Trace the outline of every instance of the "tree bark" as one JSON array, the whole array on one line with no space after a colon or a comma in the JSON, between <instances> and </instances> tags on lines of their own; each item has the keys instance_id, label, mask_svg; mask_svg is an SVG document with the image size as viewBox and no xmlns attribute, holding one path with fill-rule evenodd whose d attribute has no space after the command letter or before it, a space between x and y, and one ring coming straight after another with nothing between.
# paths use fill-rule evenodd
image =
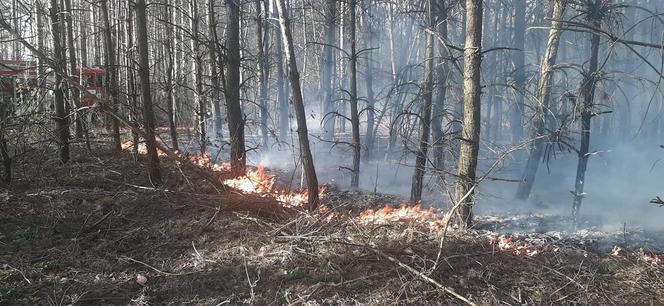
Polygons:
<instances>
[{"instance_id":1,"label":"tree bark","mask_svg":"<svg viewBox=\"0 0 664 306\"><path fill-rule=\"evenodd\" d=\"M143 106L143 119L147 153L147 166L151 182L156 185L161 184L160 162L158 156L155 135L155 122L150 85L149 59L147 26L146 5L145 0L135 0L136 26L136 36L138 44L139 62L138 72L140 79L142 92Z\"/></svg>"},{"instance_id":2,"label":"tree bark","mask_svg":"<svg viewBox=\"0 0 664 306\"><path fill-rule=\"evenodd\" d=\"M117 73L115 57L115 47L112 40L112 35L108 9L108 4L107 0L101 0L101 9L104 26L104 42L106 66L106 84L108 87L113 108L117 113L118 101L118 90ZM121 152L121 143L118 119L113 117L109 118L111 122L111 133L113 140L113 150L117 152Z\"/></svg>"},{"instance_id":3,"label":"tree bark","mask_svg":"<svg viewBox=\"0 0 664 306\"><path fill-rule=\"evenodd\" d=\"M66 18L67 24L67 47L69 55L70 72L72 76L76 74L77 64L75 44L75 40L73 32L73 18L72 16L74 12L72 6L72 0L65 0L64 2L68 13ZM83 128L82 119L79 112L75 111L75 136L79 139L83 138ZM78 108L82 107L80 94L75 87L70 87L69 94L74 103L75 107ZM81 75L76 76L80 79Z\"/></svg>"},{"instance_id":4,"label":"tree bark","mask_svg":"<svg viewBox=\"0 0 664 306\"><path fill-rule=\"evenodd\" d=\"M435 72L436 78L436 83L433 89L434 97L434 102L431 122L432 132L432 148L434 168L439 171L439 177L443 175L444 171L445 155L444 156L445 148L444 146L445 142L442 125L445 114L445 103L447 92L447 80L449 72L448 59L450 55L446 46L441 46L438 53L440 58L437 60ZM445 0L439 0L434 8L436 10L437 32L443 39L448 40L447 20L448 16Z\"/></svg>"},{"instance_id":5,"label":"tree bark","mask_svg":"<svg viewBox=\"0 0 664 306\"><path fill-rule=\"evenodd\" d=\"M519 144L523 137L523 128L522 121L524 104L525 84L525 42L526 22L525 18L526 12L526 0L514 0L515 15L514 18L514 48L517 49L513 54L514 72L514 85L516 90L514 104L511 115L512 144Z\"/></svg>"},{"instance_id":6,"label":"tree bark","mask_svg":"<svg viewBox=\"0 0 664 306\"><path fill-rule=\"evenodd\" d=\"M240 94L240 10L241 0L226 0L226 4L228 9L227 42L227 60L228 62L227 67L225 93L226 97L227 118L229 129L230 147L231 171L235 176L244 175L246 170L246 161L244 127L244 120L241 107Z\"/></svg>"},{"instance_id":7,"label":"tree bark","mask_svg":"<svg viewBox=\"0 0 664 306\"><path fill-rule=\"evenodd\" d=\"M330 113L334 112L334 77L336 69L335 51L333 47L336 40L336 26L335 22L337 15L336 0L325 0L325 23L324 34L325 44L323 47L323 58L321 78L321 95L323 98L321 111L323 131L323 140L328 141L332 141L334 137L335 123L336 116Z\"/></svg>"},{"instance_id":8,"label":"tree bark","mask_svg":"<svg viewBox=\"0 0 664 306\"><path fill-rule=\"evenodd\" d=\"M219 143L223 141L223 124L221 108L221 84L217 73L218 69L223 71L223 67L218 63L222 62L217 50L219 41L217 31L217 26L215 8L215 0L207 0L208 16L208 33L210 42L213 46L209 50L211 76L213 107L213 127L216 139Z\"/></svg>"},{"instance_id":9,"label":"tree bark","mask_svg":"<svg viewBox=\"0 0 664 306\"><path fill-rule=\"evenodd\" d=\"M416 159L412 178L411 195L410 199L412 203L420 201L422 194L424 174L426 170L427 156L429 143L430 125L432 109L433 76L434 56L433 11L432 0L427 0L426 8L427 18L426 16L427 27L424 58L424 70L420 93L421 105L420 112L418 149L416 153Z\"/></svg>"},{"instance_id":10,"label":"tree bark","mask_svg":"<svg viewBox=\"0 0 664 306\"><path fill-rule=\"evenodd\" d=\"M356 40L356 12L357 0L350 0L349 9L349 32L350 54L349 65L350 107L351 117L352 139L353 155L351 179L351 188L359 188L361 143L360 138L360 126L358 108L357 85L357 63Z\"/></svg>"},{"instance_id":11,"label":"tree bark","mask_svg":"<svg viewBox=\"0 0 664 306\"><path fill-rule=\"evenodd\" d=\"M580 95L583 100L581 107L581 143L578 155L578 159L572 214L574 225L578 225L578 216L584 195L585 173L588 165L590 137L591 119L593 115L594 95L599 76L598 71L598 61L600 37L595 31L590 34L591 49L588 70L584 73L584 77L581 84ZM593 12L602 5L601 0L595 0L591 5L595 6L588 17L588 21L591 27L601 30L601 15Z\"/></svg>"},{"instance_id":12,"label":"tree bark","mask_svg":"<svg viewBox=\"0 0 664 306\"><path fill-rule=\"evenodd\" d=\"M61 163L67 163L70 157L69 146L69 120L67 114L65 102L64 98L65 84L61 75L56 73L54 87L55 120L57 141ZM64 56L63 36L62 32L63 28L62 21L59 17L61 13L57 0L51 0L50 16L52 23L51 29L53 38L53 46L54 50L53 54L54 68L63 71L67 71Z\"/></svg>"},{"instance_id":13,"label":"tree bark","mask_svg":"<svg viewBox=\"0 0 664 306\"><path fill-rule=\"evenodd\" d=\"M172 4L170 0L166 0L165 12L166 16L165 20L168 20L170 24L166 24L166 32L167 40L166 44L168 61L166 75L167 73L167 98L166 105L167 103L166 112L168 117L169 129L173 150L178 151L179 149L178 135L175 110L176 108L177 96L175 93L175 88L176 84L174 80L177 76L174 67L177 65L175 57L176 50L175 49L176 44L172 41L175 40L173 31L174 13L171 7Z\"/></svg>"},{"instance_id":14,"label":"tree bark","mask_svg":"<svg viewBox=\"0 0 664 306\"><path fill-rule=\"evenodd\" d=\"M265 152L269 151L269 135L268 122L269 118L268 101L268 94L269 86L268 73L269 63L267 58L265 55L267 46L265 40L264 33L268 33L264 29L264 17L262 9L263 0L256 0L256 21L257 25L256 29L257 43L257 55L259 87L261 133L262 145Z\"/></svg>"},{"instance_id":15,"label":"tree bark","mask_svg":"<svg viewBox=\"0 0 664 306\"><path fill-rule=\"evenodd\" d=\"M284 0L277 0L277 9L279 16L279 20L288 69L293 96L293 105L295 112L298 129L297 130L300 149L300 157L305 175L307 180L307 186L309 207L312 211L318 208L319 200L319 191L318 182L313 159L309 146L308 133L305 109L300 84L300 78L297 66L290 27L290 22L288 18L285 5Z\"/></svg>"},{"instance_id":16,"label":"tree bark","mask_svg":"<svg viewBox=\"0 0 664 306\"><path fill-rule=\"evenodd\" d=\"M480 97L481 93L480 79L482 46L482 19L483 7L482 0L466 0L466 35L464 51L464 59L463 108L463 127L461 139L460 155L458 165L458 176L456 184L456 193L455 200L461 203L458 212L458 217L462 226L468 227L472 226L473 214L474 189L478 159L481 121Z\"/></svg>"},{"instance_id":17,"label":"tree bark","mask_svg":"<svg viewBox=\"0 0 664 306\"><path fill-rule=\"evenodd\" d=\"M198 0L190 0L191 32L192 37L191 44L194 59L193 59L192 64L194 92L194 103L197 107L197 125L199 146L200 154L204 154L207 150L207 138L205 122L207 110L206 103L203 93L203 75L202 68L203 53L201 50L199 40L199 23Z\"/></svg>"},{"instance_id":18,"label":"tree bark","mask_svg":"<svg viewBox=\"0 0 664 306\"><path fill-rule=\"evenodd\" d=\"M275 51L276 53L275 64L277 68L276 76L277 96L279 111L279 136L282 142L287 141L289 134L290 127L289 114L289 103L286 89L284 66L283 41L280 39L275 39ZM276 32L281 30L277 27L275 27ZM279 37L281 34L279 33L275 36ZM276 5L276 0L275 1L275 7Z\"/></svg>"},{"instance_id":19,"label":"tree bark","mask_svg":"<svg viewBox=\"0 0 664 306\"><path fill-rule=\"evenodd\" d=\"M563 18L567 0L555 0L552 16L552 21L546 50L542 59L540 70L540 77L537 94L536 109L532 132L533 140L530 147L528 160L520 183L517 190L516 199L523 200L528 198L532 189L544 150L544 144L549 140L545 139L547 134L546 130L548 123L551 119L550 115L551 111L549 108L550 102L551 88L553 76L553 67L556 61L563 23L561 20Z\"/></svg>"}]
</instances>

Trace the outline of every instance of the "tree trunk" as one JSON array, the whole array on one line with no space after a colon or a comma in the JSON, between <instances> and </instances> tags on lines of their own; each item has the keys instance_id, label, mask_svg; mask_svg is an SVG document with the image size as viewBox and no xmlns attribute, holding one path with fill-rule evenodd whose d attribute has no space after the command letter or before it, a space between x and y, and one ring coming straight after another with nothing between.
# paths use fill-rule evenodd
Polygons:
<instances>
[{"instance_id":1,"label":"tree trunk","mask_svg":"<svg viewBox=\"0 0 664 306\"><path fill-rule=\"evenodd\" d=\"M70 157L69 146L69 120L67 115L65 102L64 98L65 84L60 74L55 74L54 93L56 135L60 158L61 162L67 163ZM62 44L63 38L63 30L62 21L60 17L61 12L57 0L51 0L50 17L52 21L51 29L53 38L53 56L55 67L52 68L62 71L66 71L66 66L63 52L64 48Z\"/></svg>"},{"instance_id":2,"label":"tree trunk","mask_svg":"<svg viewBox=\"0 0 664 306\"><path fill-rule=\"evenodd\" d=\"M216 28L217 26L215 12L214 8L215 2L214 0L207 0L208 16L208 32L210 43L214 45L209 48L211 83L211 87L214 111L213 118L213 128L216 140L219 142L223 141L223 131L220 105L221 103L221 91L218 73L217 74L218 55L216 50L218 41L218 37Z\"/></svg>"},{"instance_id":3,"label":"tree trunk","mask_svg":"<svg viewBox=\"0 0 664 306\"><path fill-rule=\"evenodd\" d=\"M173 66L177 65L175 57L175 52L176 54L173 32L174 13L170 7L171 3L167 0L165 8L166 19L171 23L166 26L167 45L168 59L168 64L166 73L167 75L167 98L166 105L167 103L166 111L168 118L171 141L172 146L175 151L179 150L178 134L177 129L175 109L177 97L176 98L175 90L176 82L173 80L176 79L176 72Z\"/></svg>"},{"instance_id":4,"label":"tree trunk","mask_svg":"<svg viewBox=\"0 0 664 306\"><path fill-rule=\"evenodd\" d=\"M349 32L350 54L349 65L350 99L351 124L352 132L353 159L352 163L351 186L353 188L359 188L360 163L361 146L360 135L360 126L358 108L357 85L357 63L356 40L356 12L357 0L350 0L349 11Z\"/></svg>"},{"instance_id":5,"label":"tree trunk","mask_svg":"<svg viewBox=\"0 0 664 306\"><path fill-rule=\"evenodd\" d=\"M106 65L106 84L108 87L112 103L113 109L116 113L118 109L118 95L117 72L115 58L115 47L112 40L112 35L108 9L108 5L107 0L101 0L101 9L104 26L104 42ZM112 125L111 130L113 141L113 150L117 152L121 151L121 143L118 118L112 117L110 119Z\"/></svg>"},{"instance_id":6,"label":"tree trunk","mask_svg":"<svg viewBox=\"0 0 664 306\"><path fill-rule=\"evenodd\" d=\"M591 49L588 69L585 73L581 84L580 95L583 100L581 107L581 143L578 155L578 159L572 214L574 225L578 225L578 216L584 195L585 175L588 162L589 154L591 119L593 115L593 104L594 95L598 78L598 60L600 37L596 32L590 33L591 43ZM591 13L588 17L588 21L591 27L601 30L601 15ZM602 0L594 0L593 6L600 7Z\"/></svg>"},{"instance_id":7,"label":"tree trunk","mask_svg":"<svg viewBox=\"0 0 664 306\"><path fill-rule=\"evenodd\" d=\"M546 50L541 63L536 105L536 112L533 124L533 129L532 133L534 139L530 147L529 155L525 170L517 190L516 199L523 200L528 198L532 189L544 150L544 144L548 141L543 137L546 137L546 130L550 117L551 110L549 109L551 90L551 86L553 75L553 65L555 64L563 25L562 21L566 5L567 0L555 0L552 16L552 21Z\"/></svg>"},{"instance_id":8,"label":"tree trunk","mask_svg":"<svg viewBox=\"0 0 664 306\"><path fill-rule=\"evenodd\" d=\"M227 67L225 93L226 97L227 119L229 128L230 146L231 172L237 176L245 174L246 168L245 142L244 129L244 120L241 107L240 94L240 6L241 0L227 0L226 3L228 9L227 42L228 53L227 58L228 63Z\"/></svg>"},{"instance_id":9,"label":"tree trunk","mask_svg":"<svg viewBox=\"0 0 664 306\"><path fill-rule=\"evenodd\" d=\"M319 191L318 182L313 159L309 146L308 133L305 110L300 85L300 78L297 66L290 27L290 22L287 15L284 0L277 0L277 8L285 52L289 75L293 96L293 101L298 129L297 130L300 149L300 158L307 181L309 209L314 210L318 207L319 201Z\"/></svg>"},{"instance_id":10,"label":"tree trunk","mask_svg":"<svg viewBox=\"0 0 664 306\"><path fill-rule=\"evenodd\" d=\"M366 86L366 108L365 108L367 124L365 141L366 145L364 160L369 161L372 157L374 144L375 113L375 96L373 88L374 76L375 71L373 66L376 59L374 58L375 50L370 49L374 47L376 34L369 19L372 14L371 5L369 5L365 14L364 15L364 20L366 31L365 49L366 55L365 88Z\"/></svg>"},{"instance_id":11,"label":"tree trunk","mask_svg":"<svg viewBox=\"0 0 664 306\"><path fill-rule=\"evenodd\" d=\"M450 54L445 46L440 46L439 57L435 71L436 77L436 83L433 89L434 97L434 102L431 122L432 130L432 146L434 167L439 173L442 178L444 171L444 163L445 159L444 154L444 135L442 126L445 113L445 101L447 93L447 78L449 73L448 58ZM443 39L448 40L447 21L447 8L444 0L436 1L438 5L433 7L437 14L436 18L437 30L438 33Z\"/></svg>"},{"instance_id":12,"label":"tree trunk","mask_svg":"<svg viewBox=\"0 0 664 306\"><path fill-rule=\"evenodd\" d=\"M264 16L262 10L262 4L265 0L256 0L256 19L257 25L256 29L257 43L257 54L258 70L259 88L261 133L262 143L264 152L269 151L269 135L268 122L269 118L268 101L268 81L268 67L269 63L267 58L265 55L267 46L265 42L266 40L264 36ZM266 7L266 13L268 10Z\"/></svg>"},{"instance_id":13,"label":"tree trunk","mask_svg":"<svg viewBox=\"0 0 664 306\"><path fill-rule=\"evenodd\" d=\"M128 11L126 21L126 47L125 45L127 66L126 73L127 95L130 108L130 122L134 123L138 123L138 101L136 91L135 72L135 68L134 38L133 34L134 28L134 21L131 13L133 4L128 2ZM138 150L140 138L136 131L131 130L132 138L132 152L136 157L138 154Z\"/></svg>"},{"instance_id":14,"label":"tree trunk","mask_svg":"<svg viewBox=\"0 0 664 306\"><path fill-rule=\"evenodd\" d=\"M150 88L150 83L149 60L146 6L145 0L135 0L136 26L136 36L138 44L139 62L138 70L141 84L143 104L143 112L144 128L147 152L147 166L151 182L155 185L161 184L160 163L157 152L156 142L154 128L155 130L155 121Z\"/></svg>"},{"instance_id":15,"label":"tree trunk","mask_svg":"<svg viewBox=\"0 0 664 306\"><path fill-rule=\"evenodd\" d=\"M69 53L70 75L74 76L76 73L77 65L75 44L75 40L73 32L73 18L72 16L74 12L71 4L72 0L65 0L64 2L68 13L66 18L67 24L67 48ZM82 119L79 112L75 111L75 134L76 138L81 139L83 138L83 130ZM71 86L69 92L70 97L74 102L75 107L78 108L82 107L79 90ZM76 77L80 77L80 75Z\"/></svg>"},{"instance_id":16,"label":"tree trunk","mask_svg":"<svg viewBox=\"0 0 664 306\"><path fill-rule=\"evenodd\" d=\"M424 58L424 71L420 94L421 99L420 118L418 149L416 153L415 169L412 178L411 195L410 199L413 204L421 200L424 176L426 169L428 147L429 143L430 125L432 109L433 76L434 56L433 12L432 0L428 0L426 5L427 21L427 27Z\"/></svg>"},{"instance_id":17,"label":"tree trunk","mask_svg":"<svg viewBox=\"0 0 664 306\"><path fill-rule=\"evenodd\" d=\"M283 43L281 39L275 39L275 49L276 53L275 64L277 68L276 76L277 96L279 108L279 136L282 142L284 142L288 140L290 126L289 117L289 103L286 90L284 64ZM274 30L280 31L276 26ZM281 35L277 33L277 37Z\"/></svg>"},{"instance_id":18,"label":"tree trunk","mask_svg":"<svg viewBox=\"0 0 664 306\"><path fill-rule=\"evenodd\" d=\"M206 102L203 95L203 80L202 63L203 53L200 49L199 36L199 23L198 0L190 0L191 32L192 37L191 44L194 59L193 59L192 64L194 92L194 102L197 107L197 126L200 155L207 151L207 139L205 121L207 111L206 106Z\"/></svg>"},{"instance_id":19,"label":"tree trunk","mask_svg":"<svg viewBox=\"0 0 664 306\"><path fill-rule=\"evenodd\" d=\"M526 22L525 18L526 12L526 0L514 0L515 11L514 22L514 48L517 49L513 54L514 72L514 85L516 90L514 104L511 116L512 140L512 144L519 144L523 137L523 129L522 122L524 102L525 86L525 42Z\"/></svg>"},{"instance_id":20,"label":"tree trunk","mask_svg":"<svg viewBox=\"0 0 664 306\"><path fill-rule=\"evenodd\" d=\"M481 113L480 102L481 89L480 82L481 60L482 48L481 44L482 38L482 0L466 0L466 35L464 51L464 74L463 93L464 97L463 104L463 127L461 139L460 155L458 165L458 176L456 184L456 192L455 201L461 202L458 213L462 226L468 227L472 225L473 216L472 209L479 149Z\"/></svg>"},{"instance_id":21,"label":"tree trunk","mask_svg":"<svg viewBox=\"0 0 664 306\"><path fill-rule=\"evenodd\" d=\"M324 9L325 19L325 27L324 32L325 46L323 46L323 58L321 78L321 94L323 104L321 110L323 133L323 140L328 141L332 141L334 137L335 123L336 116L330 113L334 112L334 77L336 69L335 52L333 46L336 40L336 26L335 22L337 15L336 0L326 0Z\"/></svg>"}]
</instances>

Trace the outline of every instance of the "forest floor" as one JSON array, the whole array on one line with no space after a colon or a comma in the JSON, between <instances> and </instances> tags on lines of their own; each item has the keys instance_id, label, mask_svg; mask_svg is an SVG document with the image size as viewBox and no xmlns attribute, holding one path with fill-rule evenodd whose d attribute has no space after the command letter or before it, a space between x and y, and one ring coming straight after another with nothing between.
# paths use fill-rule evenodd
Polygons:
<instances>
[{"instance_id":1,"label":"forest floor","mask_svg":"<svg viewBox=\"0 0 664 306\"><path fill-rule=\"evenodd\" d=\"M656 255L631 247L609 253L604 249L567 239L547 237L541 244L513 236L501 236L488 230L448 231L441 250L442 229L425 222L382 222L378 224L362 222L356 217L358 211L400 201L392 197L378 194L329 190L324 202L336 215L299 212L284 218L227 209L229 201L261 201L258 197L250 195L229 195L230 191L218 191L204 180L168 162L163 163L164 186L152 188L146 178L144 167L128 153L112 154L99 147L91 154L76 146L71 163L62 166L56 159L45 159L56 154L34 151L16 160L15 177L10 189L0 189L0 303L11 305L186 305L285 305L381 305L392 304L425 305L454 305L466 303L449 292L480 305L566 304L631 305L664 304L664 266ZM542 253L534 256L523 255L533 251Z\"/></svg>"}]
</instances>

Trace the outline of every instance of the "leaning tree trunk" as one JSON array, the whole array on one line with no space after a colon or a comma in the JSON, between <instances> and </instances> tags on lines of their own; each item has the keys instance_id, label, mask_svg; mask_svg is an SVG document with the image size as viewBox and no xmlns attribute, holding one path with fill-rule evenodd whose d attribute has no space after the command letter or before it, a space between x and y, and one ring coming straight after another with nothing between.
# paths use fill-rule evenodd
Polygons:
<instances>
[{"instance_id":1,"label":"leaning tree trunk","mask_svg":"<svg viewBox=\"0 0 664 306\"><path fill-rule=\"evenodd\" d=\"M142 92L143 106L143 114L144 128L147 151L147 166L151 182L156 185L161 184L160 163L157 151L155 135L155 121L150 88L149 58L146 7L145 0L136 0L135 4L136 22L135 26L139 59L139 67L138 71L140 79Z\"/></svg>"},{"instance_id":2,"label":"leaning tree trunk","mask_svg":"<svg viewBox=\"0 0 664 306\"><path fill-rule=\"evenodd\" d=\"M357 63L356 40L356 12L357 0L350 0L349 11L349 32L350 54L349 65L350 99L351 124L352 132L353 162L352 160L351 188L359 188L359 186L361 143L360 138L360 126L358 108L357 85Z\"/></svg>"},{"instance_id":3,"label":"leaning tree trunk","mask_svg":"<svg viewBox=\"0 0 664 306\"><path fill-rule=\"evenodd\" d=\"M113 45L111 27L108 10L108 5L107 0L101 0L101 9L104 26L104 44L106 60L106 83L109 88L110 97L112 101L113 111L118 112L118 88L115 52L115 46ZM113 140L113 150L118 152L121 151L121 143L119 127L119 121L116 117L111 117L111 132Z\"/></svg>"},{"instance_id":4,"label":"leaning tree trunk","mask_svg":"<svg viewBox=\"0 0 664 306\"><path fill-rule=\"evenodd\" d=\"M63 163L67 163L70 157L69 148L69 120L67 114L65 102L64 98L65 84L61 75L56 73L54 86L56 135L60 158ZM66 71L64 58L62 41L63 36L62 32L63 28L60 16L61 12L57 0L51 0L51 4L50 17L52 21L51 29L53 37L53 58L54 64L58 67L52 67L58 71Z\"/></svg>"},{"instance_id":5,"label":"leaning tree trunk","mask_svg":"<svg viewBox=\"0 0 664 306\"><path fill-rule=\"evenodd\" d=\"M204 154L207 150L207 139L205 123L206 111L206 102L203 96L203 84L202 59L203 55L200 49L199 36L198 32L199 26L198 0L191 0L190 3L191 27L192 36L191 45L194 59L193 59L192 63L194 90L194 102L197 107L197 125L200 155Z\"/></svg>"},{"instance_id":6,"label":"leaning tree trunk","mask_svg":"<svg viewBox=\"0 0 664 306\"><path fill-rule=\"evenodd\" d=\"M418 147L416 154L415 168L412 178L411 195L410 200L414 203L421 200L423 185L423 181L425 172L429 142L430 126L432 107L433 73L434 59L434 47L433 20L433 15L432 0L428 0L426 5L427 15L427 31L425 34L426 38L424 58L424 71L420 94L421 98L420 119Z\"/></svg>"},{"instance_id":7,"label":"leaning tree trunk","mask_svg":"<svg viewBox=\"0 0 664 306\"><path fill-rule=\"evenodd\" d=\"M269 62L265 54L266 47L264 33L264 18L262 10L262 6L263 0L256 0L256 21L257 25L256 29L257 43L257 50L258 74L259 84L260 114L262 146L265 152L269 151L269 135L268 122L269 118L268 101L268 89L269 91L268 82L269 82L268 73Z\"/></svg>"},{"instance_id":8,"label":"leaning tree trunk","mask_svg":"<svg viewBox=\"0 0 664 306\"><path fill-rule=\"evenodd\" d=\"M544 150L547 123L551 118L549 109L551 90L551 84L553 76L553 65L555 64L563 25L562 19L564 15L567 0L556 0L554 3L551 26L546 50L542 59L540 70L540 78L538 86L535 117L533 124L533 140L530 147L529 155L525 170L517 190L516 198L520 200L524 200L528 198L532 189Z\"/></svg>"},{"instance_id":9,"label":"leaning tree trunk","mask_svg":"<svg viewBox=\"0 0 664 306\"><path fill-rule=\"evenodd\" d=\"M295 56L292 36L290 28L290 22L288 18L285 5L283 0L277 0L277 9L279 16L279 20L288 69L293 96L293 105L295 112L298 129L297 130L300 149L300 157L305 175L307 180L308 196L309 208L312 210L316 209L319 203L319 195L318 182L313 159L309 146L308 133L305 109L300 84L300 78Z\"/></svg>"},{"instance_id":10,"label":"leaning tree trunk","mask_svg":"<svg viewBox=\"0 0 664 306\"><path fill-rule=\"evenodd\" d=\"M578 159L572 214L574 225L578 225L578 216L584 195L585 175L589 156L590 133L593 104L594 95L598 78L598 60L600 37L596 32L591 32L591 51L588 69L585 73L581 84L580 95L583 100L581 108L581 143L578 155ZM601 15L591 13L588 18L589 25L595 29L601 29ZM602 0L595 0L593 5L599 7Z\"/></svg>"},{"instance_id":11,"label":"leaning tree trunk","mask_svg":"<svg viewBox=\"0 0 664 306\"><path fill-rule=\"evenodd\" d=\"M227 67L225 93L226 97L227 119L229 128L231 169L232 174L239 176L245 174L246 168L245 135L244 137L244 120L241 107L240 93L240 5L242 0L227 0L226 3L228 9L227 42Z\"/></svg>"},{"instance_id":12,"label":"leaning tree trunk","mask_svg":"<svg viewBox=\"0 0 664 306\"><path fill-rule=\"evenodd\" d=\"M471 227L473 218L472 209L479 149L481 112L480 111L480 96L481 92L480 79L482 47L482 0L466 0L466 37L464 51L464 74L463 93L464 97L463 104L463 126L461 137L460 155L458 165L458 176L456 184L456 193L455 200L461 204L458 210L458 217L464 227Z\"/></svg>"}]
</instances>

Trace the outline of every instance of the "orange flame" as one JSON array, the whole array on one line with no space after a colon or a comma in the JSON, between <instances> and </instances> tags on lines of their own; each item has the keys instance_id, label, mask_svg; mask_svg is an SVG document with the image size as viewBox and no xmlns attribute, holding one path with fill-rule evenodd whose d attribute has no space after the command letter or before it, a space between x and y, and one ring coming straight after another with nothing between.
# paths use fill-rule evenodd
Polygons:
<instances>
[{"instance_id":1,"label":"orange flame","mask_svg":"<svg viewBox=\"0 0 664 306\"><path fill-rule=\"evenodd\" d=\"M624 252L622 248L620 246L616 245L614 245L610 253L611 256L622 256Z\"/></svg>"},{"instance_id":2,"label":"orange flame","mask_svg":"<svg viewBox=\"0 0 664 306\"><path fill-rule=\"evenodd\" d=\"M275 186L276 180L276 176L266 174L263 166L262 165L254 170L248 170L245 175L231 179L224 180L224 184L248 194L255 194L264 197L272 197L287 207L298 207L303 208L307 206L308 202L308 192L305 190L294 192L290 192L281 190ZM319 191L321 195L325 193L325 188L321 187Z\"/></svg>"},{"instance_id":3,"label":"orange flame","mask_svg":"<svg viewBox=\"0 0 664 306\"><path fill-rule=\"evenodd\" d=\"M511 235L502 235L498 237L496 245L499 250L503 252L508 252L520 257L525 256L530 257L534 257L553 250L553 247L549 244L539 245L535 245L530 243L519 241L515 241Z\"/></svg>"},{"instance_id":4,"label":"orange flame","mask_svg":"<svg viewBox=\"0 0 664 306\"><path fill-rule=\"evenodd\" d=\"M436 210L432 207L428 209L421 209L421 203L418 203L413 206L409 206L408 203L403 203L397 208L388 205L378 210L369 209L360 213L357 217L362 224L384 224L396 222L405 223L414 223L426 225L434 229L436 228L440 228L444 225L444 221L436 214Z\"/></svg>"}]
</instances>

